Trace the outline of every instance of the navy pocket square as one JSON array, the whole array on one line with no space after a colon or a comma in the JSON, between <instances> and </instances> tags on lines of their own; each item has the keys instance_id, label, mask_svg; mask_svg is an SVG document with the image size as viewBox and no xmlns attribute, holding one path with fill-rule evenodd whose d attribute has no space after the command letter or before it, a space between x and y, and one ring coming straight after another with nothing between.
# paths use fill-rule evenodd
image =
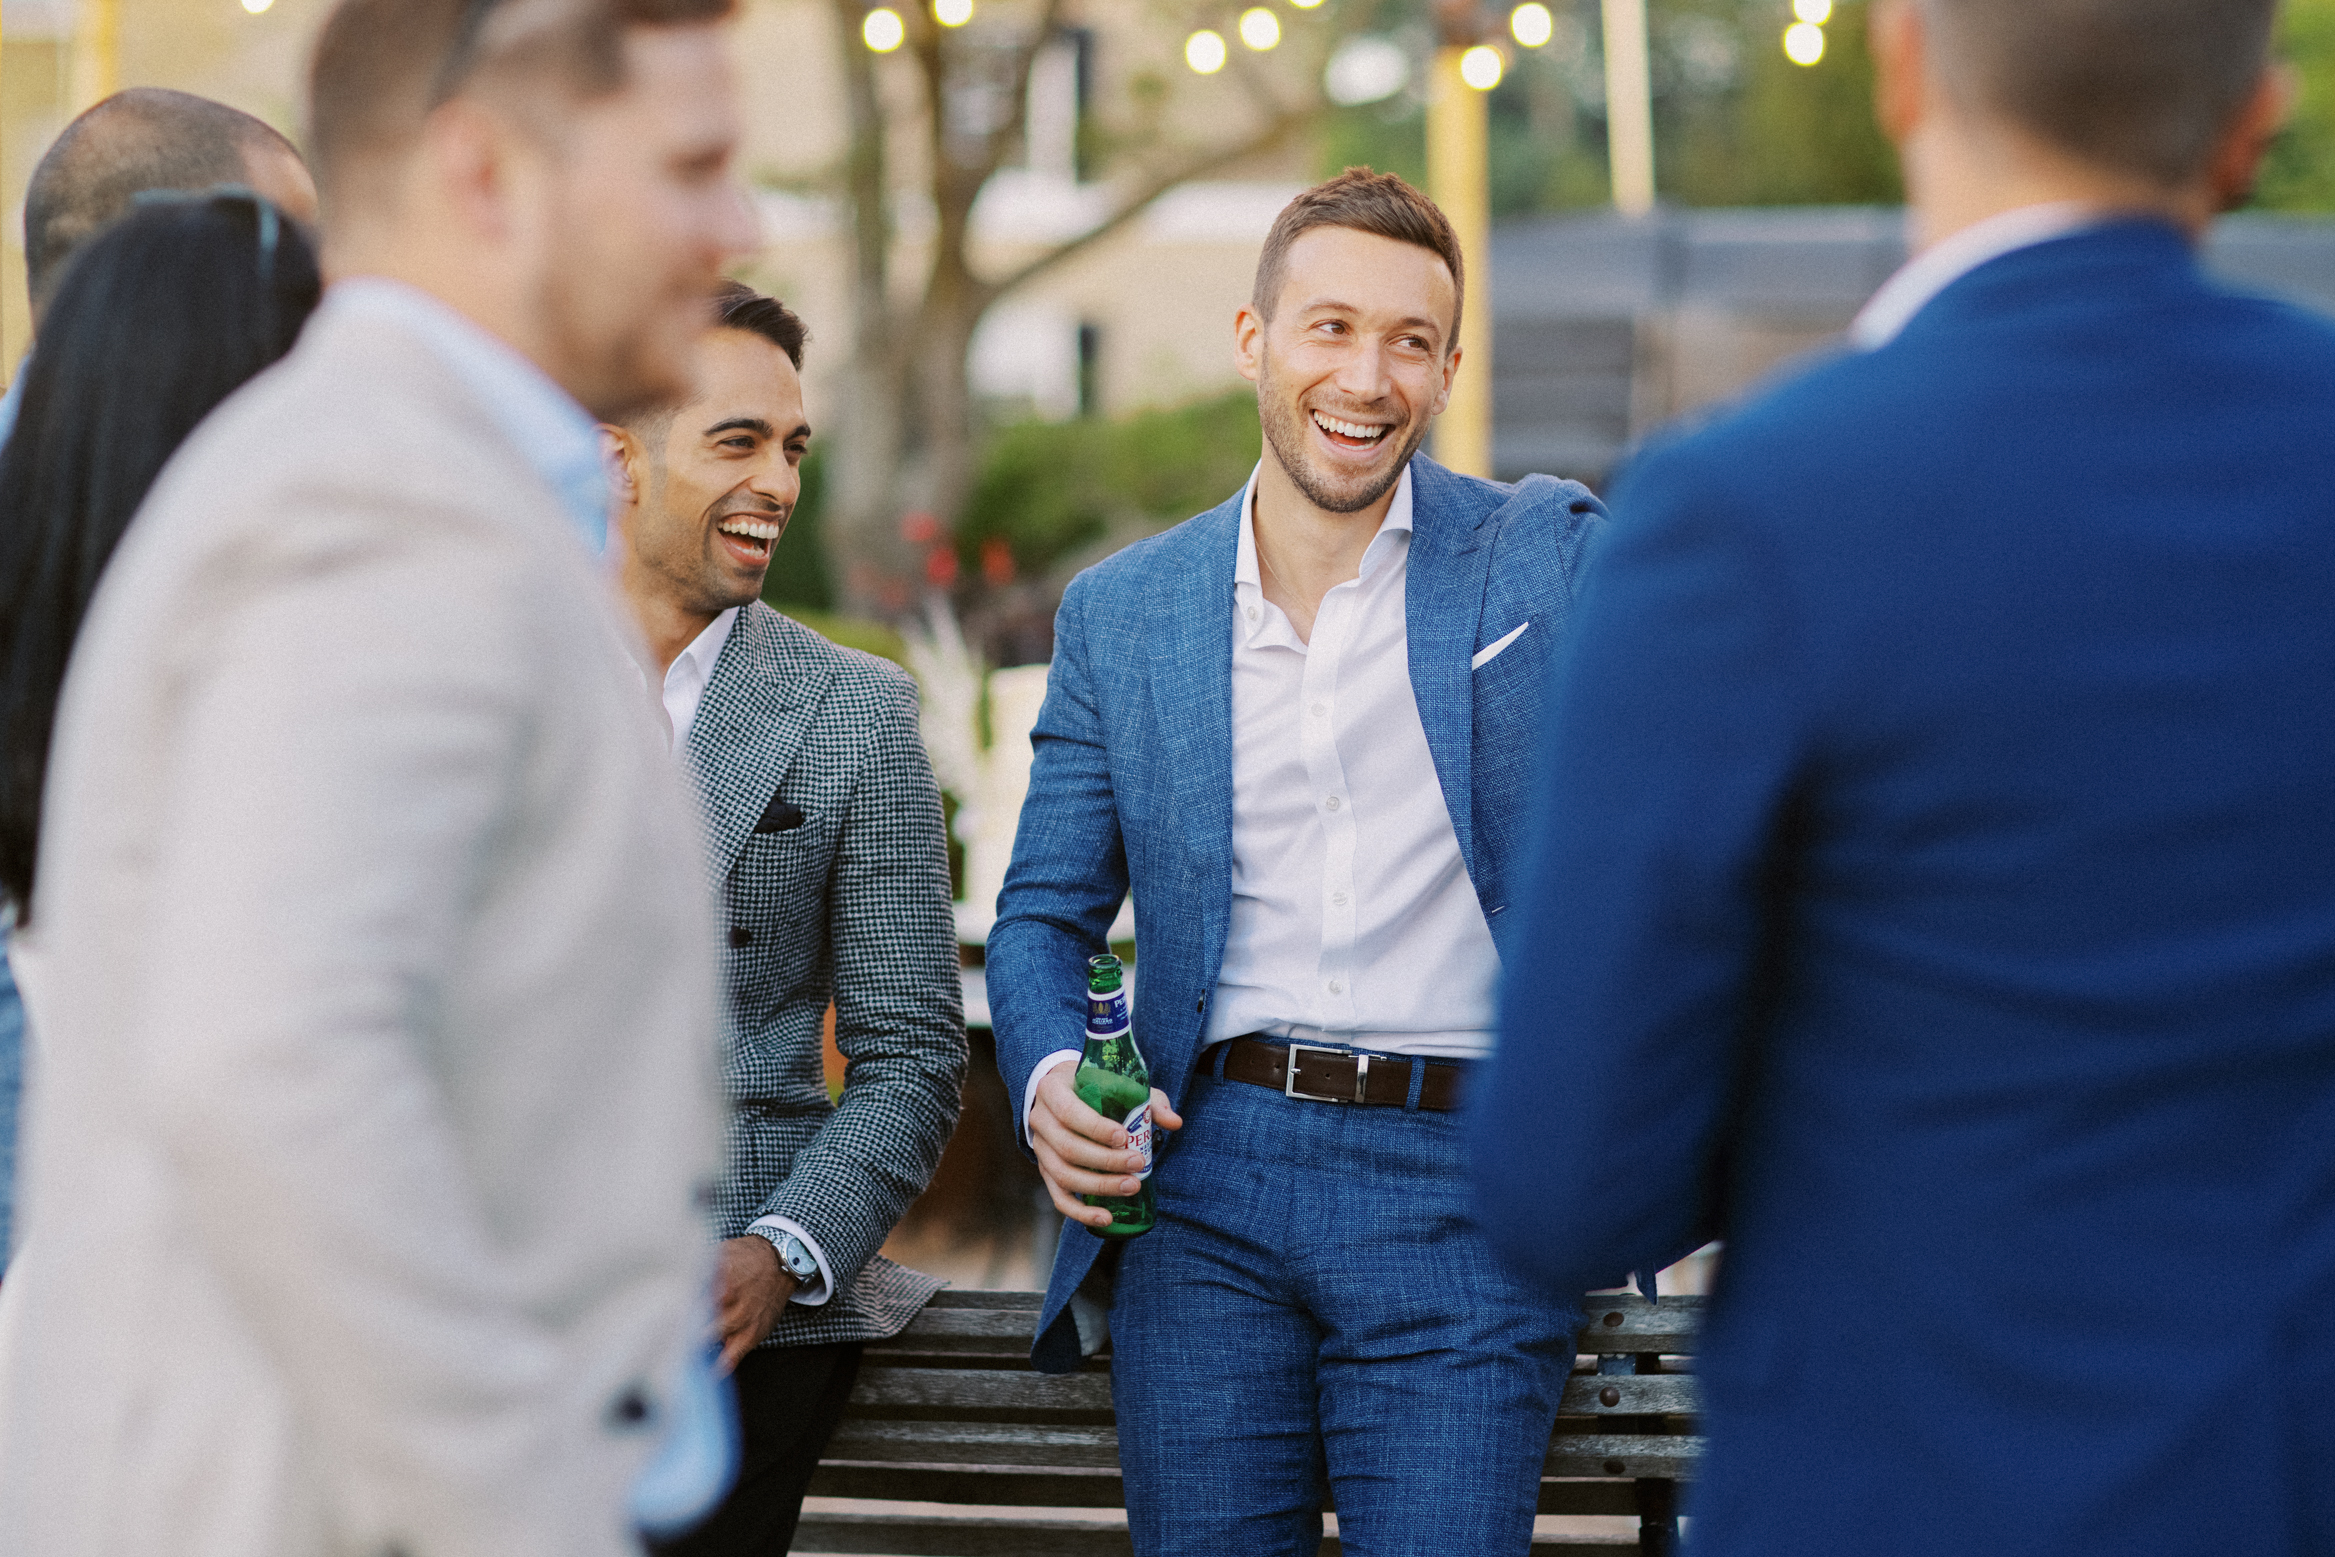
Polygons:
<instances>
[{"instance_id":1,"label":"navy pocket square","mask_svg":"<svg viewBox=\"0 0 2335 1557\"><path fill-rule=\"evenodd\" d=\"M790 831L800 827L805 819L804 814L797 806L774 796L753 829L756 834L768 834Z\"/></svg>"}]
</instances>

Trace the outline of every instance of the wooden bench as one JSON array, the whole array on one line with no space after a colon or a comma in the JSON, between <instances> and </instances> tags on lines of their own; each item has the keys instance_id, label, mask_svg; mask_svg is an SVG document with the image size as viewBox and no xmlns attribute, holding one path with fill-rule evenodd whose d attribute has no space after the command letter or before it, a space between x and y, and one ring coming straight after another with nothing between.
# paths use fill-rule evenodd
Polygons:
<instances>
[{"instance_id":1,"label":"wooden bench","mask_svg":"<svg viewBox=\"0 0 2335 1557\"><path fill-rule=\"evenodd\" d=\"M813 1499L883 1500L896 1506L878 1510L807 1506L793 1549L799 1552L877 1554L896 1557L1130 1557L1106 1354L1071 1376L1042 1376L1026 1360L1040 1301L1037 1293L942 1291L901 1337L869 1346L847 1412L809 1489ZM1691 1477L1698 1452L1691 1358L1702 1298L1593 1297L1541 1482L1541 1513L1636 1517L1637 1535L1538 1537L1531 1549L1670 1557L1676 1547L1676 1488ZM1340 1551L1334 1534L1322 1542L1325 1557Z\"/></svg>"}]
</instances>

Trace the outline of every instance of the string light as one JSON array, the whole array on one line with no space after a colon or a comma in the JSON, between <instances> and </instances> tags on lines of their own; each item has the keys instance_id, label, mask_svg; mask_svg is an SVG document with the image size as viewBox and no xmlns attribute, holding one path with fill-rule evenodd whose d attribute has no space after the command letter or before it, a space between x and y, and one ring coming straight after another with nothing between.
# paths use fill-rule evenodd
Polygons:
<instances>
[{"instance_id":1,"label":"string light","mask_svg":"<svg viewBox=\"0 0 2335 1557\"><path fill-rule=\"evenodd\" d=\"M1554 36L1554 18L1549 8L1537 0L1529 0L1513 9L1510 19L1510 32L1517 42L1527 48L1539 48L1548 44Z\"/></svg>"},{"instance_id":2,"label":"string light","mask_svg":"<svg viewBox=\"0 0 2335 1557\"><path fill-rule=\"evenodd\" d=\"M1505 62L1499 50L1488 45L1475 45L1462 54L1459 65L1459 73L1464 84L1477 91L1487 92L1497 87L1504 73Z\"/></svg>"},{"instance_id":3,"label":"string light","mask_svg":"<svg viewBox=\"0 0 2335 1557\"><path fill-rule=\"evenodd\" d=\"M1799 21L1787 29L1784 35L1784 52L1793 63L1806 67L1814 66L1824 58L1826 43L1824 31L1819 25Z\"/></svg>"},{"instance_id":4,"label":"string light","mask_svg":"<svg viewBox=\"0 0 2335 1557\"><path fill-rule=\"evenodd\" d=\"M1225 39L1212 29L1200 29L1191 34L1186 43L1184 53L1187 66L1200 75L1211 75L1221 70L1228 60L1228 49Z\"/></svg>"},{"instance_id":5,"label":"string light","mask_svg":"<svg viewBox=\"0 0 2335 1557\"><path fill-rule=\"evenodd\" d=\"M973 0L934 0L932 8L935 20L942 26L954 28L966 25L972 18L974 11Z\"/></svg>"},{"instance_id":6,"label":"string light","mask_svg":"<svg viewBox=\"0 0 2335 1557\"><path fill-rule=\"evenodd\" d=\"M1821 27L1831 19L1834 9L1833 0L1793 0L1793 13L1800 22Z\"/></svg>"},{"instance_id":7,"label":"string light","mask_svg":"<svg viewBox=\"0 0 2335 1557\"><path fill-rule=\"evenodd\" d=\"M1254 51L1268 51L1281 42L1281 27L1277 17L1272 11L1260 6L1248 9L1239 17L1238 30L1243 43Z\"/></svg>"},{"instance_id":8,"label":"string light","mask_svg":"<svg viewBox=\"0 0 2335 1557\"><path fill-rule=\"evenodd\" d=\"M273 0L241 0L242 6L248 14L257 15L262 14L271 7Z\"/></svg>"},{"instance_id":9,"label":"string light","mask_svg":"<svg viewBox=\"0 0 2335 1557\"><path fill-rule=\"evenodd\" d=\"M874 9L867 13L862 28L863 41L869 49L880 54L889 53L899 48L906 38L906 28L902 17L894 10L887 6Z\"/></svg>"},{"instance_id":10,"label":"string light","mask_svg":"<svg viewBox=\"0 0 2335 1557\"><path fill-rule=\"evenodd\" d=\"M1290 0L1291 4L1300 10L1308 10L1316 8L1322 4L1324 0Z\"/></svg>"}]
</instances>

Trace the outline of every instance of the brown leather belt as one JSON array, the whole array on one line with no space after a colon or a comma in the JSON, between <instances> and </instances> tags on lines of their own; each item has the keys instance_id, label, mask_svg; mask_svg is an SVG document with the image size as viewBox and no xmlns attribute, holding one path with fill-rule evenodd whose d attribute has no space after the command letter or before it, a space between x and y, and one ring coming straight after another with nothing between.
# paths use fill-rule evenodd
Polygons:
<instances>
[{"instance_id":1,"label":"brown leather belt","mask_svg":"<svg viewBox=\"0 0 2335 1557\"><path fill-rule=\"evenodd\" d=\"M1460 1107L1464 1064L1356 1053L1347 1050L1241 1037L1228 1040L1221 1074L1227 1079L1271 1088L1297 1100L1403 1107L1409 1098L1413 1066L1425 1067L1419 1107L1436 1111L1450 1111Z\"/></svg>"}]
</instances>

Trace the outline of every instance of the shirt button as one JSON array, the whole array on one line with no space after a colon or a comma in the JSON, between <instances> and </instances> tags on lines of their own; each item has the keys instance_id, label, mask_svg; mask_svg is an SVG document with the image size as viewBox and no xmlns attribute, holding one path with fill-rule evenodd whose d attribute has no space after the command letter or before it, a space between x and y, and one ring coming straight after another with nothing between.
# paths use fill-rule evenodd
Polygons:
<instances>
[{"instance_id":1,"label":"shirt button","mask_svg":"<svg viewBox=\"0 0 2335 1557\"><path fill-rule=\"evenodd\" d=\"M1333 995L1341 995L1345 992L1343 982L1337 980L1331 980L1328 984L1328 991Z\"/></svg>"},{"instance_id":2,"label":"shirt button","mask_svg":"<svg viewBox=\"0 0 2335 1557\"><path fill-rule=\"evenodd\" d=\"M1332 812L1338 811L1341 807L1341 802L1338 796L1332 795L1327 798L1325 802L1326 809Z\"/></svg>"},{"instance_id":3,"label":"shirt button","mask_svg":"<svg viewBox=\"0 0 2335 1557\"><path fill-rule=\"evenodd\" d=\"M1335 906L1344 906L1348 900L1348 893L1340 891L1333 894L1332 901Z\"/></svg>"},{"instance_id":4,"label":"shirt button","mask_svg":"<svg viewBox=\"0 0 2335 1557\"><path fill-rule=\"evenodd\" d=\"M1259 615L1257 608L1251 607L1246 609L1246 616L1249 621L1253 622L1257 620Z\"/></svg>"},{"instance_id":5,"label":"shirt button","mask_svg":"<svg viewBox=\"0 0 2335 1557\"><path fill-rule=\"evenodd\" d=\"M1316 718L1326 716L1328 709L1326 702L1317 702L1312 705L1311 712Z\"/></svg>"}]
</instances>

